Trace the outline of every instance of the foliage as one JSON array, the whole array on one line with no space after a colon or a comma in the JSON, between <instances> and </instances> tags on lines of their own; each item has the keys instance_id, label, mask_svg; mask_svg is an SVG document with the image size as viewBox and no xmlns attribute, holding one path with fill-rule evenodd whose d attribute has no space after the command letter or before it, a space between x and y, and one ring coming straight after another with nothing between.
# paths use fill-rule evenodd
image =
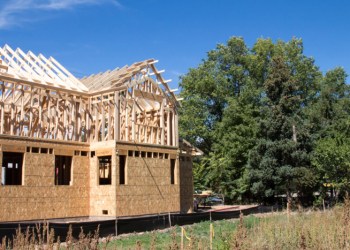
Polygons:
<instances>
[{"instance_id":1,"label":"foliage","mask_svg":"<svg viewBox=\"0 0 350 250\"><path fill-rule=\"evenodd\" d=\"M345 83L347 75L341 67L331 70L323 75L315 64L314 59L304 55L302 40L294 38L287 42L280 41L274 42L270 39L258 39L250 49L241 37L231 37L226 44L219 44L215 49L208 52L207 56L197 68L190 69L188 73L181 77L180 85L182 89L181 95L183 99L179 123L180 127L180 135L202 150L206 154L195 164L195 181L196 189L208 188L224 194L227 200L234 202L245 202L255 200L273 200L277 195L297 193L303 196L311 195L313 191L322 189L322 182L325 178L325 164L322 166L322 148L326 149L325 138L350 138L347 134L350 129L350 110L349 87ZM342 155L343 150L336 148L332 157L347 158ZM332 164L333 173L340 166ZM347 166L343 159L343 167Z\"/></svg>"}]
</instances>

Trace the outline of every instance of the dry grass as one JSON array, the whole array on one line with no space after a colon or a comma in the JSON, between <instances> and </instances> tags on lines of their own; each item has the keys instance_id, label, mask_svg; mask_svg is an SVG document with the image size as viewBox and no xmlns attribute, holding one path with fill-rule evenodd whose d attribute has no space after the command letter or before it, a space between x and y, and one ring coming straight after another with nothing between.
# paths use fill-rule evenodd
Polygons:
<instances>
[{"instance_id":1,"label":"dry grass","mask_svg":"<svg viewBox=\"0 0 350 250\"><path fill-rule=\"evenodd\" d=\"M348 199L344 205L325 212L318 211L312 212L295 213L289 216L286 214L277 214L271 217L262 218L258 224L250 229L243 237L239 237L241 241L240 245L231 245L231 249L272 249L276 250L281 249L332 249L350 249L350 203ZM238 228L237 232L233 233L236 235L243 234L243 229Z\"/></svg>"},{"instance_id":2,"label":"dry grass","mask_svg":"<svg viewBox=\"0 0 350 250\"><path fill-rule=\"evenodd\" d=\"M285 213L272 213L266 216L251 216L237 220L221 221L214 222L215 236L212 242L212 249L235 249L239 250L250 249L277 249L350 249L350 201L348 200L343 205L327 211L300 212L292 214L289 216ZM73 239L71 229L63 244L60 239L56 238L53 231L47 232L45 226L42 228L38 227L32 230L27 230L24 234L19 229L13 240L3 239L0 246L0 250L11 249L121 249L181 249L181 228L175 227L166 232L154 232L137 235L119 237L112 239L109 237L102 242L99 238L98 234L98 230L92 235L85 235L82 230L78 239ZM189 226L186 226L187 236L192 240L184 239L183 249L210 249L209 230L210 222L204 222Z\"/></svg>"}]
</instances>

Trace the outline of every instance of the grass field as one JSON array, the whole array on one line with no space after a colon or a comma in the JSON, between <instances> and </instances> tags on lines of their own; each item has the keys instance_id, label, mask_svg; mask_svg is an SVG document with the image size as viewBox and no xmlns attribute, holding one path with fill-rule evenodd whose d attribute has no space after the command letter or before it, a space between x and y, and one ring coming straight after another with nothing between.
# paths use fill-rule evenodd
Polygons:
<instances>
[{"instance_id":1,"label":"grass field","mask_svg":"<svg viewBox=\"0 0 350 250\"><path fill-rule=\"evenodd\" d=\"M183 233L181 227L174 227L168 230L149 232L138 234L123 235L113 238L98 240L98 235L87 236L82 233L77 242L69 239L68 243L60 244L60 249L172 249L258 249L287 249L350 249L350 202L346 201L344 204L327 211L316 211L294 212L289 215L283 212L253 215L234 220L225 220L212 222L214 234L211 234L210 227L211 222L207 221L192 225L184 226L185 233ZM43 241L33 240L30 234L26 235L17 235L12 243L10 247L17 249L58 249L56 240L52 237L49 238L49 244ZM2 249L10 249L3 243L0 247ZM213 235L212 242L210 235Z\"/></svg>"},{"instance_id":2,"label":"grass field","mask_svg":"<svg viewBox=\"0 0 350 250\"><path fill-rule=\"evenodd\" d=\"M110 249L137 249L138 247L142 249L176 249L181 248L181 227L177 226L167 230L150 232L125 236L119 236L117 240L112 240L109 244ZM184 226L185 231L184 236L184 246L187 249L207 249L210 243L210 222L207 221L191 225ZM213 222L214 233L213 242L213 249L225 249L225 246L228 246L233 232L235 232L240 221L236 220L226 220ZM260 218L254 216L250 216L243 219L245 228L249 228L254 227L260 220Z\"/></svg>"},{"instance_id":3,"label":"grass field","mask_svg":"<svg viewBox=\"0 0 350 250\"><path fill-rule=\"evenodd\" d=\"M246 217L239 220L226 220L213 222L214 234L212 245L212 249L295 249L350 249L350 205L348 201L345 204L328 211L317 211L295 212L289 215L285 213L272 213ZM109 243L109 248L114 249L181 249L181 227L175 227L170 230L163 232L152 232L139 235L130 235L126 237L119 237ZM183 249L210 249L210 222L204 222L184 227L190 241L184 236Z\"/></svg>"}]
</instances>

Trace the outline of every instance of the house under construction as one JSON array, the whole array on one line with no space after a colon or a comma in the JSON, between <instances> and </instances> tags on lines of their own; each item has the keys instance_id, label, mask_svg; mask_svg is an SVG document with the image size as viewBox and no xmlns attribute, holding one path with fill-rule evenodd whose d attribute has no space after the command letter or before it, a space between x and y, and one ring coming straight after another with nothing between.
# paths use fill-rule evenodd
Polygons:
<instances>
[{"instance_id":1,"label":"house under construction","mask_svg":"<svg viewBox=\"0 0 350 250\"><path fill-rule=\"evenodd\" d=\"M0 222L57 218L96 216L126 216L172 212L187 212L193 210L192 156L197 152L188 144L178 139L178 101L159 71L155 65L157 61L152 59L78 79L53 58L47 58L41 54L36 55L30 51L26 54L20 49L13 50L6 44L0 51L0 181Z\"/></svg>"}]
</instances>

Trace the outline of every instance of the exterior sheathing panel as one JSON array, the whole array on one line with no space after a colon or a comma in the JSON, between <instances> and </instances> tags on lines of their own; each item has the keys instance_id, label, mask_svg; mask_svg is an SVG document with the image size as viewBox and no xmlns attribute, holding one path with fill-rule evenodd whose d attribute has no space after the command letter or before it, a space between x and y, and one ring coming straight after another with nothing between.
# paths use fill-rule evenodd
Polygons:
<instances>
[{"instance_id":1,"label":"exterior sheathing panel","mask_svg":"<svg viewBox=\"0 0 350 250\"><path fill-rule=\"evenodd\" d=\"M54 181L55 166L54 168L55 154L50 154L30 153L24 152L23 177L24 182L20 186L14 185L6 185L0 186L0 221L8 221L29 220L70 217L85 216L89 216L89 158L86 156L73 156L72 161L72 184L65 186L55 186ZM74 155L74 148L66 146L64 151ZM2 166L3 150L0 153L0 166ZM52 147L55 145L45 145L45 147ZM53 151L59 153L59 149Z\"/></svg>"}]
</instances>

